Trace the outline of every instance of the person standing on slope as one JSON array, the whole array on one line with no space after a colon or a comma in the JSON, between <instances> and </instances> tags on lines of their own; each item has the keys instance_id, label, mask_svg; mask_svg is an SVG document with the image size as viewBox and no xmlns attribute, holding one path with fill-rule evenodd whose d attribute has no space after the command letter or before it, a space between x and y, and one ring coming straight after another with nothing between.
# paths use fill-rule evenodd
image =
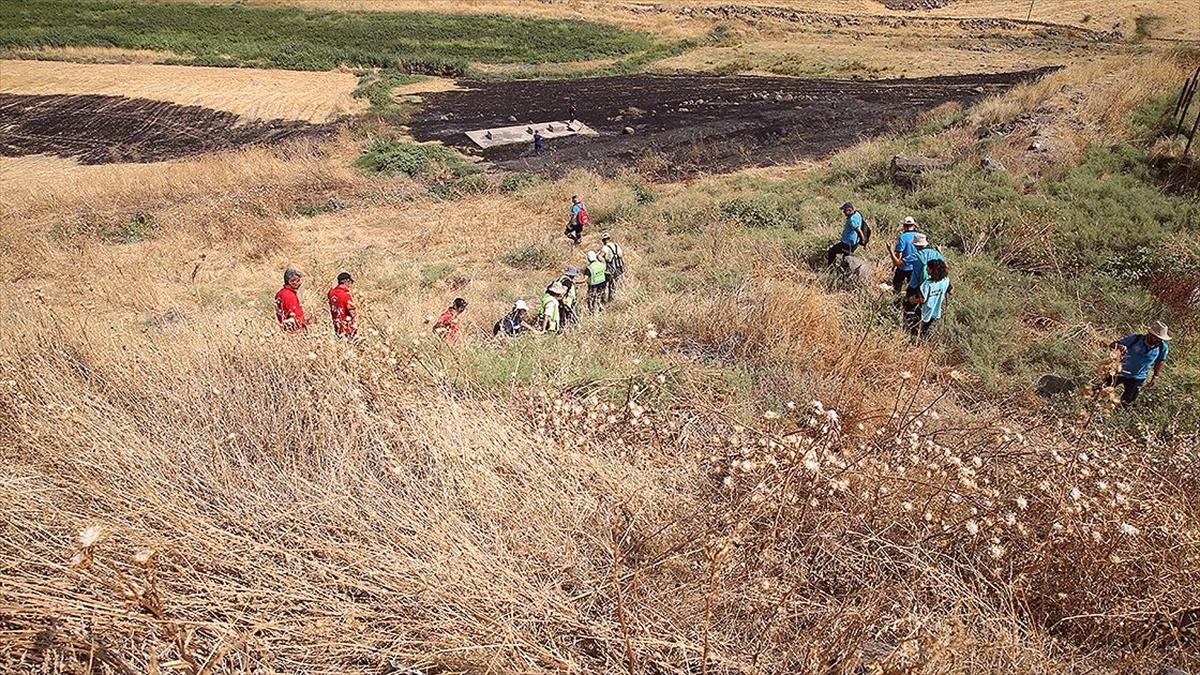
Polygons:
<instances>
[{"instance_id":1,"label":"person standing on slope","mask_svg":"<svg viewBox=\"0 0 1200 675\"><path fill-rule=\"evenodd\" d=\"M298 295L298 290L301 286L303 274L298 270L293 268L287 268L283 275L283 287L275 294L276 316L280 325L285 332L296 334L304 334L307 330L307 322Z\"/></svg>"},{"instance_id":2,"label":"person standing on slope","mask_svg":"<svg viewBox=\"0 0 1200 675\"><path fill-rule=\"evenodd\" d=\"M539 328L544 333L556 334L561 333L561 323L560 302L567 290L562 284L556 281L548 288L541 301Z\"/></svg>"},{"instance_id":3,"label":"person standing on slope","mask_svg":"<svg viewBox=\"0 0 1200 675\"><path fill-rule=\"evenodd\" d=\"M327 294L335 335L341 337L352 338L357 334L356 323L356 309L351 292L354 280L349 272L341 272L337 277L336 284Z\"/></svg>"},{"instance_id":4,"label":"person standing on slope","mask_svg":"<svg viewBox=\"0 0 1200 675\"><path fill-rule=\"evenodd\" d=\"M572 265L563 270L562 275L550 284L552 286L556 283L562 285L566 290L559 303L561 325L564 329L577 322L577 302L576 279L579 275L579 270Z\"/></svg>"},{"instance_id":5,"label":"person standing on slope","mask_svg":"<svg viewBox=\"0 0 1200 675\"><path fill-rule=\"evenodd\" d=\"M912 242L915 252L912 258L911 269L903 303L905 314L911 314L916 307L911 300L919 295L921 284L925 281L926 267L933 260L945 260L943 255L935 248L931 246L926 235L922 233L918 233L913 236ZM906 320L910 322L914 319L909 315Z\"/></svg>"},{"instance_id":6,"label":"person standing on slope","mask_svg":"<svg viewBox=\"0 0 1200 675\"><path fill-rule=\"evenodd\" d=\"M578 194L572 196L572 204L568 221L564 234L573 241L574 246L580 244L584 228L590 223L590 215Z\"/></svg>"},{"instance_id":7,"label":"person standing on slope","mask_svg":"<svg viewBox=\"0 0 1200 675\"><path fill-rule=\"evenodd\" d=\"M855 208L851 202L847 202L842 205L842 212L845 217L841 238L838 242L831 246L827 253L827 264L833 266L837 255L847 256L853 254L859 245L865 243L864 223L862 215Z\"/></svg>"},{"instance_id":8,"label":"person standing on slope","mask_svg":"<svg viewBox=\"0 0 1200 675\"><path fill-rule=\"evenodd\" d=\"M1121 406L1131 406L1136 400L1141 390L1153 386L1168 355L1168 344L1171 339L1166 324L1156 320L1145 334L1133 334L1110 343L1109 348L1119 350L1121 354L1121 364L1118 372L1107 376L1104 381L1104 386L1122 386Z\"/></svg>"},{"instance_id":9,"label":"person standing on slope","mask_svg":"<svg viewBox=\"0 0 1200 675\"><path fill-rule=\"evenodd\" d=\"M589 313L596 313L602 308L602 304L606 302L607 288L607 272L605 262L597 256L596 251L588 251L587 256L588 292L586 300Z\"/></svg>"},{"instance_id":10,"label":"person standing on slope","mask_svg":"<svg viewBox=\"0 0 1200 675\"><path fill-rule=\"evenodd\" d=\"M920 340L928 339L934 323L942 317L945 299L952 294L953 290L945 261L941 259L935 259L928 263L925 276L916 296L912 298L911 303L914 307L908 328L913 337Z\"/></svg>"},{"instance_id":11,"label":"person standing on slope","mask_svg":"<svg viewBox=\"0 0 1200 675\"><path fill-rule=\"evenodd\" d=\"M620 279L623 275L624 269L623 253L619 245L612 241L609 232L604 232L602 236L603 246L600 253L606 268L607 292L606 300L610 301L615 297Z\"/></svg>"},{"instance_id":12,"label":"person standing on slope","mask_svg":"<svg viewBox=\"0 0 1200 675\"><path fill-rule=\"evenodd\" d=\"M893 265L895 269L892 282L894 292L898 294L904 291L911 276L912 268L916 255L916 249L912 241L918 234L916 230L917 226L916 220L910 216L903 219L903 231L897 238L893 248L890 252Z\"/></svg>"}]
</instances>

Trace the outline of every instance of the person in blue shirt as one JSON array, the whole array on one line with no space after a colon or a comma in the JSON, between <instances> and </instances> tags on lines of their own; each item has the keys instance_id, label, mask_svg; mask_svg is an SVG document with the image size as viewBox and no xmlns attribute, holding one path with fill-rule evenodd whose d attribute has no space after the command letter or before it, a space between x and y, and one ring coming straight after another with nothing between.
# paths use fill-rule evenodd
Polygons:
<instances>
[{"instance_id":1,"label":"person in blue shirt","mask_svg":"<svg viewBox=\"0 0 1200 675\"><path fill-rule=\"evenodd\" d=\"M944 256L935 248L931 246L926 235L922 233L916 233L912 239L912 243L915 251L911 261L911 268L906 291L906 298L913 298L919 290L921 284L924 280L926 266L933 260L945 260Z\"/></svg>"},{"instance_id":2,"label":"person in blue shirt","mask_svg":"<svg viewBox=\"0 0 1200 675\"><path fill-rule=\"evenodd\" d=\"M841 237L838 242L831 246L827 253L827 265L833 265L837 255L850 256L864 239L862 230L863 224L863 218L851 202L847 202L841 206L845 219Z\"/></svg>"},{"instance_id":3,"label":"person in blue shirt","mask_svg":"<svg viewBox=\"0 0 1200 675\"><path fill-rule=\"evenodd\" d=\"M1156 320L1145 334L1133 334L1110 343L1109 348L1119 350L1121 354L1121 363L1119 371L1106 377L1103 385L1114 387L1119 385L1123 387L1121 405L1128 406L1135 402L1142 388L1152 387L1168 354L1168 343L1171 339L1166 324Z\"/></svg>"},{"instance_id":4,"label":"person in blue shirt","mask_svg":"<svg viewBox=\"0 0 1200 675\"><path fill-rule=\"evenodd\" d=\"M899 294L906 288L906 282L910 279L913 264L917 251L912 240L919 234L916 230L917 222L910 216L903 219L902 232L897 238L893 248L890 252L895 271L893 276L892 285L895 293Z\"/></svg>"},{"instance_id":5,"label":"person in blue shirt","mask_svg":"<svg viewBox=\"0 0 1200 675\"><path fill-rule=\"evenodd\" d=\"M533 137L533 146L535 154L540 155L543 147L543 137L540 130L535 130Z\"/></svg>"},{"instance_id":6,"label":"person in blue shirt","mask_svg":"<svg viewBox=\"0 0 1200 675\"><path fill-rule=\"evenodd\" d=\"M567 225L564 233L576 246L580 244L584 227L587 225L590 219L585 205L578 194L572 196L572 204Z\"/></svg>"},{"instance_id":7,"label":"person in blue shirt","mask_svg":"<svg viewBox=\"0 0 1200 675\"><path fill-rule=\"evenodd\" d=\"M916 296L912 298L913 311L908 324L909 331L916 339L927 339L934 323L941 318L946 297L952 294L952 288L948 273L948 267L943 259L936 259L929 262L921 285Z\"/></svg>"}]
</instances>

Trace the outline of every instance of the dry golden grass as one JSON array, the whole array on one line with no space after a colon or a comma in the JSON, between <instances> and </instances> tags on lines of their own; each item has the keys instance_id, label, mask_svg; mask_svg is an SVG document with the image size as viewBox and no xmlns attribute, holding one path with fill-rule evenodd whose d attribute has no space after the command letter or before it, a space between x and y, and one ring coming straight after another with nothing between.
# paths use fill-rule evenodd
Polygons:
<instances>
[{"instance_id":1,"label":"dry golden grass","mask_svg":"<svg viewBox=\"0 0 1200 675\"><path fill-rule=\"evenodd\" d=\"M95 94L125 96L201 106L235 113L247 119L288 119L324 122L340 115L365 110L367 101L350 96L358 81L353 74L342 72L318 72L141 64L94 64L21 60L0 61L3 74L0 83L0 92L23 94Z\"/></svg>"},{"instance_id":2,"label":"dry golden grass","mask_svg":"<svg viewBox=\"0 0 1200 675\"><path fill-rule=\"evenodd\" d=\"M129 49L110 47L42 47L13 49L2 55L7 58L60 61L71 61L93 63L127 64L132 63L150 64L173 58L182 58L175 52L140 49Z\"/></svg>"},{"instance_id":3,"label":"dry golden grass","mask_svg":"<svg viewBox=\"0 0 1200 675\"><path fill-rule=\"evenodd\" d=\"M1167 443L1110 432L1099 420L1112 404L1098 399L1080 418L1058 419L1022 400L986 401L932 352L859 324L845 303L753 231L725 226L712 213L732 178L653 186L658 199L639 216L612 224L632 269L621 299L568 335L494 344L482 336L516 296L534 300L555 269L581 255L561 243L564 196L581 191L597 218L635 200L628 176L602 178L584 170L517 194L437 201L412 181L371 179L347 168L355 144L347 136L326 144L248 150L167 164L72 170L5 184L0 214L0 437L1 569L0 661L20 672L541 673L545 672L876 673L1152 672L1161 665L1200 667L1186 611L1200 605L1200 520L1195 513L1193 436ZM365 340L353 344L332 339L322 295L342 268L355 272ZM308 274L300 295L314 325L308 337L289 339L276 332L270 298L286 265ZM1081 67L997 100L973 115L1000 121L1114 66ZM424 320L457 294L471 298L461 343L451 350L432 338ZM656 276L670 269L697 278L720 265L746 273L744 285L666 293ZM102 234L139 212L152 213L157 228L142 242L111 244ZM513 269L498 260L524 243L552 251L547 269ZM1115 94L1124 77L1171 78L1141 61L1124 63L1095 95ZM760 388L737 397L728 382L743 367L761 373ZM350 204L348 210L303 217L294 211L334 195ZM1077 112L1101 127L1119 118L1089 104ZM868 142L838 159L875 158L887 148ZM805 225L833 234L834 222ZM779 177L796 167L754 172ZM695 237L669 234L684 223Z\"/></svg>"}]
</instances>

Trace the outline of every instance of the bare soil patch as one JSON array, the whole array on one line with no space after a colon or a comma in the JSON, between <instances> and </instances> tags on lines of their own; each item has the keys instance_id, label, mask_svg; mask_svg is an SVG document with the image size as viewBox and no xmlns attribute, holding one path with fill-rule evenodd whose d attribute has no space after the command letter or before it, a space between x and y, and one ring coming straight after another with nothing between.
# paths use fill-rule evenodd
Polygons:
<instances>
[{"instance_id":1,"label":"bare soil patch","mask_svg":"<svg viewBox=\"0 0 1200 675\"><path fill-rule=\"evenodd\" d=\"M30 95L0 94L0 156L10 157L43 154L76 159L82 164L100 164L124 162L156 162L251 145L273 143L288 139L328 135L338 127L334 124L317 125L295 120L245 121L234 113L195 106L185 106L147 99L94 95Z\"/></svg>"},{"instance_id":2,"label":"bare soil patch","mask_svg":"<svg viewBox=\"0 0 1200 675\"><path fill-rule=\"evenodd\" d=\"M679 75L648 75L559 80L492 82L464 82L465 90L429 94L411 122L414 138L423 141L435 140L484 157L501 168L556 174L581 165L608 172L634 164L648 154L662 157L661 175L672 176L796 162L825 154L911 120L918 113L952 101L966 105L1044 74L1046 69L1011 73L878 81L819 80L778 77ZM572 105L577 108L577 117L602 135L598 138L567 138L548 141L542 155L534 155L531 146L509 146L479 151L466 135L467 131L547 119L567 119Z\"/></svg>"}]
</instances>

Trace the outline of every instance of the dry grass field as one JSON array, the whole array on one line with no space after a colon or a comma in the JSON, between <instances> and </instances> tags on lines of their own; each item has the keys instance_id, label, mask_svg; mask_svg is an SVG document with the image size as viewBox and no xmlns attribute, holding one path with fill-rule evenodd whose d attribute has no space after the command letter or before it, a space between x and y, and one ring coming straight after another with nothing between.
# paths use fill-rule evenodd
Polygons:
<instances>
[{"instance_id":1,"label":"dry grass field","mask_svg":"<svg viewBox=\"0 0 1200 675\"><path fill-rule=\"evenodd\" d=\"M1146 173L1137 134L1198 60L1156 51L1071 58L1067 68L966 109L950 106L922 115L913 126L810 162L665 183L652 180L653 156L615 176L580 168L554 179L485 175L470 192L441 191L448 175L379 176L352 166L365 145L390 132L375 119L327 138L156 163L84 166L46 157L0 158L0 553L0 673L873 673L1200 673L1200 503L1196 430L1186 412L1200 378L1196 315L1178 314L1171 359L1144 412L1118 412L1104 389L1053 404L1036 398L1014 364L1062 346L1091 372L1112 367L1103 343L1162 308L1120 301L1136 284L1103 288L1112 310L1090 312L1092 270L1068 271L1043 214L1138 205L1153 213L1124 227L1094 226L1109 239L1161 221L1178 228L1174 250L1184 259L1197 210ZM265 117L318 120L355 107L353 75L165 66L4 61L3 91L139 95ZM809 260L838 235L837 205L849 198L866 205L886 242L899 215L915 213L948 245L957 289L944 338L916 346L896 328L887 291L843 288ZM630 273L618 299L567 334L492 340L490 327L518 297L535 303L555 272L597 246L605 228L625 247ZM782 36L769 24L736 27L741 53L702 48L679 59L805 62L804 46L826 50L811 67L852 60L885 71L896 39L944 73L1052 61L1029 51L958 59L959 51L900 32L855 52L844 34ZM678 37L711 31L712 21L614 11L603 2L297 2L320 7L592 15ZM286 266L306 272L300 296L313 326L304 337L278 333L271 299ZM334 339L323 295L341 270L354 272L362 339ZM953 158L955 169L907 191L890 184L885 167L898 151ZM993 350L1005 353L999 387L977 365L964 325L983 333L1012 304L1022 309ZM583 193L596 222L580 251L562 241L565 203ZM447 346L427 324L457 295L470 298L459 342ZM1060 21L1091 7L1094 23L1141 12L1133 3L1065 3ZM730 216L730 204L786 204L783 224ZM813 2L818 11L891 13L874 2ZM962 0L934 13L983 13L982 2ZM983 156L1006 165L1004 177L978 177ZM449 80L424 80L397 95L456 86ZM1055 263L1026 274L1020 265L1045 254ZM1161 139L1153 148L1163 162L1179 149ZM1054 139L1048 152L1029 152L1033 137ZM1012 126L983 139L978 129Z\"/></svg>"},{"instance_id":2,"label":"dry grass field","mask_svg":"<svg viewBox=\"0 0 1200 675\"><path fill-rule=\"evenodd\" d=\"M247 119L271 120L275 119L298 120L322 123L342 115L360 112L366 108L367 101L350 96L358 81L351 72L311 72L142 64L101 64L27 60L0 60L0 93L33 94L97 94L151 99L233 112Z\"/></svg>"}]
</instances>

